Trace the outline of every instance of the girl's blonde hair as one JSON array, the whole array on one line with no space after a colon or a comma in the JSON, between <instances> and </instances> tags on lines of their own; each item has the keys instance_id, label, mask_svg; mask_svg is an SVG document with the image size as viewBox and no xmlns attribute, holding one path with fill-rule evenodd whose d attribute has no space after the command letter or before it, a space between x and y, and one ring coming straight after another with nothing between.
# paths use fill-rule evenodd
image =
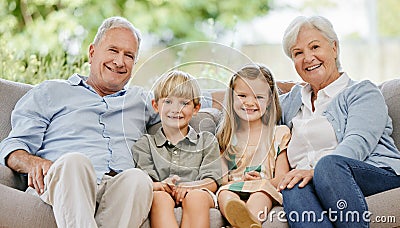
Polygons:
<instances>
[{"instance_id":1,"label":"girl's blonde hair","mask_svg":"<svg viewBox=\"0 0 400 228\"><path fill-rule=\"evenodd\" d=\"M171 96L181 97L193 100L194 105L197 106L200 102L200 88L198 84L196 79L188 73L178 70L174 70L169 72L162 76L156 83L153 91L156 103L159 99L164 98Z\"/></svg>"},{"instance_id":2,"label":"girl's blonde hair","mask_svg":"<svg viewBox=\"0 0 400 228\"><path fill-rule=\"evenodd\" d=\"M262 123L266 125L271 125L275 126L281 118L281 108L279 102L277 88L271 72L265 65L261 64L251 64L245 66L232 76L227 90L225 96L224 105L225 103L225 110L223 114L222 120L219 125L217 131L216 136L219 142L221 153L223 153L227 150L232 154L232 140L234 133L239 127L239 118L235 112L233 106L234 94L234 90L237 78L243 78L251 80L260 79L265 80L270 87L266 89L270 95L270 101L268 106L267 104L267 110L262 117ZM228 153L225 153L225 156L228 156Z\"/></svg>"}]
</instances>

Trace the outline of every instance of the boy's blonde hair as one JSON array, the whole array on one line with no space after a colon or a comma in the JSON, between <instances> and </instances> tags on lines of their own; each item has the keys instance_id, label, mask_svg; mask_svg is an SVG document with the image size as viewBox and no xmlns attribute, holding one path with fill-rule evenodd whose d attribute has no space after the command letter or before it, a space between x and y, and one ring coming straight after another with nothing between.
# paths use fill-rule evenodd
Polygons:
<instances>
[{"instance_id":1,"label":"boy's blonde hair","mask_svg":"<svg viewBox=\"0 0 400 228\"><path fill-rule=\"evenodd\" d=\"M153 91L156 103L159 99L164 98L171 96L181 97L193 100L194 105L197 106L200 102L200 88L198 84L196 79L188 73L178 70L174 70L167 73L160 78L156 83Z\"/></svg>"},{"instance_id":2,"label":"boy's blonde hair","mask_svg":"<svg viewBox=\"0 0 400 228\"><path fill-rule=\"evenodd\" d=\"M216 135L220 145L221 153L229 149L229 153L233 154L231 149L232 144L232 140L234 133L239 127L239 118L235 112L233 107L234 97L234 88L236 84L236 80L239 78L244 78L252 80L259 79L265 80L269 86L266 90L270 96L270 103L267 107L267 111L265 113L262 117L262 123L266 125L271 125L275 126L281 118L281 108L279 102L277 88L271 72L265 65L261 64L250 64L245 66L232 76L229 83L229 87L226 92L224 102L225 106L225 110L221 121L218 127ZM228 153L225 153L225 156L228 156Z\"/></svg>"}]
</instances>

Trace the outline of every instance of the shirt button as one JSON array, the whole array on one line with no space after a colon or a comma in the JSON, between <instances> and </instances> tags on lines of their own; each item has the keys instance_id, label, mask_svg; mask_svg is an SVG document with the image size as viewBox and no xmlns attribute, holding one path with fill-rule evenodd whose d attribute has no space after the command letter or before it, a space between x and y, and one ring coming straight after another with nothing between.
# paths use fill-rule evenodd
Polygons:
<instances>
[{"instance_id":1,"label":"shirt button","mask_svg":"<svg viewBox=\"0 0 400 228\"><path fill-rule=\"evenodd\" d=\"M178 162L174 160L173 163L176 164Z\"/></svg>"},{"instance_id":2,"label":"shirt button","mask_svg":"<svg viewBox=\"0 0 400 228\"><path fill-rule=\"evenodd\" d=\"M342 130L338 129L336 130L339 132Z\"/></svg>"},{"instance_id":3,"label":"shirt button","mask_svg":"<svg viewBox=\"0 0 400 228\"><path fill-rule=\"evenodd\" d=\"M173 154L176 155L177 155L177 151L173 151Z\"/></svg>"}]
</instances>

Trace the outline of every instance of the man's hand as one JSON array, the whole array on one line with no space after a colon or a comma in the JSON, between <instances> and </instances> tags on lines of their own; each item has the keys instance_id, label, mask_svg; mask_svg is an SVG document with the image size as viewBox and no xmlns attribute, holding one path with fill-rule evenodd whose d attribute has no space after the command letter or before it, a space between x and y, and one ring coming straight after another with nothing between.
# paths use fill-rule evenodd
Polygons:
<instances>
[{"instance_id":1,"label":"man's hand","mask_svg":"<svg viewBox=\"0 0 400 228\"><path fill-rule=\"evenodd\" d=\"M35 156L30 154L24 150L16 150L11 153L6 159L7 166L16 171L20 173L24 173L28 174L28 185L36 190L41 195L44 191L44 176L46 176L49 169L53 163L52 161Z\"/></svg>"},{"instance_id":2,"label":"man's hand","mask_svg":"<svg viewBox=\"0 0 400 228\"><path fill-rule=\"evenodd\" d=\"M44 190L44 176L46 176L48 171L53 163L49 160L43 159L39 157L33 155L31 159L32 161L30 168L28 172L28 186L29 186L35 189L40 195L43 194Z\"/></svg>"},{"instance_id":3,"label":"man's hand","mask_svg":"<svg viewBox=\"0 0 400 228\"><path fill-rule=\"evenodd\" d=\"M301 188L305 186L312 180L314 172L314 170L303 170L293 169L284 176L281 181L278 185L278 189L276 190L280 191L286 188L290 189L294 187L297 183L301 181L300 185L299 183L299 188Z\"/></svg>"}]
</instances>

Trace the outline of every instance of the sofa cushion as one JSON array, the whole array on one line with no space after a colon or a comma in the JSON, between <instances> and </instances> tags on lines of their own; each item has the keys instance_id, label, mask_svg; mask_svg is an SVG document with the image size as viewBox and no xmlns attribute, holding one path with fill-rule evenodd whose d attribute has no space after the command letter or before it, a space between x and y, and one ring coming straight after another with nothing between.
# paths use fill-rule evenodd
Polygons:
<instances>
[{"instance_id":1,"label":"sofa cushion","mask_svg":"<svg viewBox=\"0 0 400 228\"><path fill-rule=\"evenodd\" d=\"M51 206L43 202L40 198L26 193L0 184L0 203L0 213L1 211L0 220L0 227L16 227L20 228L41 227L45 228L57 227L55 221Z\"/></svg>"}]
</instances>

